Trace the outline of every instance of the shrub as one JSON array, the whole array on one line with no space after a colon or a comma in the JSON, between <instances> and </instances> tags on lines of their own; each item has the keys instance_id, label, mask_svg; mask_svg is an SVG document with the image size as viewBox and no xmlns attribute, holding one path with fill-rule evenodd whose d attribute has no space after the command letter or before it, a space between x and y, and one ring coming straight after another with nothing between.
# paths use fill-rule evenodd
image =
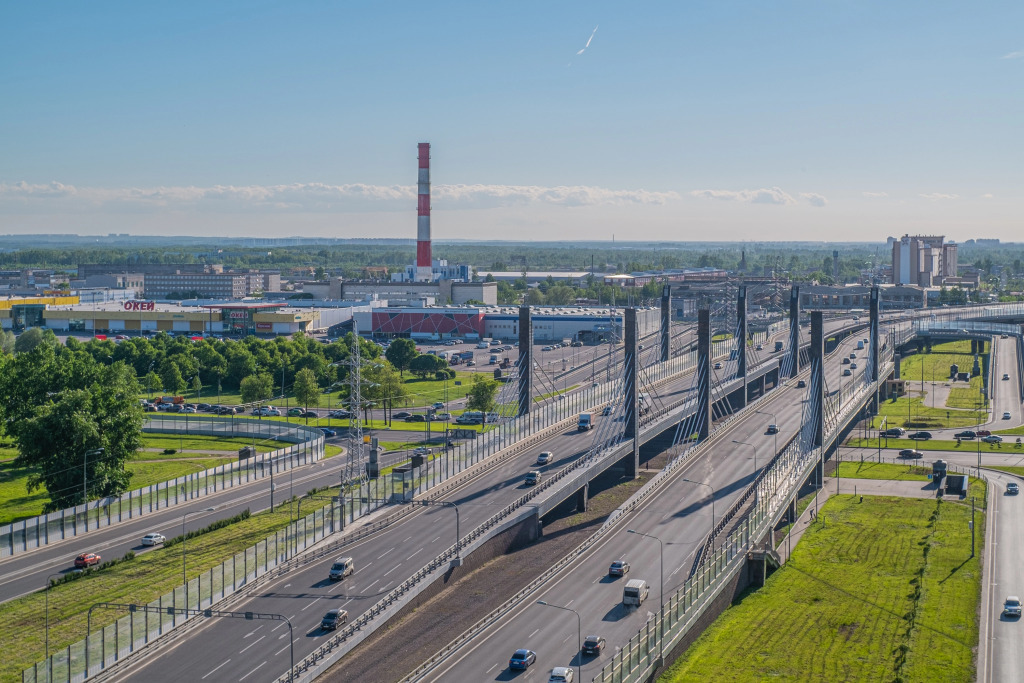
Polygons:
<instances>
[{"instance_id":1,"label":"shrub","mask_svg":"<svg viewBox=\"0 0 1024 683\"><path fill-rule=\"evenodd\" d=\"M172 455L177 453L177 450L174 448L166 448L162 451L164 455Z\"/></svg>"},{"instance_id":2,"label":"shrub","mask_svg":"<svg viewBox=\"0 0 1024 683\"><path fill-rule=\"evenodd\" d=\"M217 521L201 529L188 532L184 536L180 535L166 540L162 546L165 548L172 546L185 540L189 540L199 536L231 525L249 518L251 514L249 509L245 509L240 513L230 518Z\"/></svg>"}]
</instances>

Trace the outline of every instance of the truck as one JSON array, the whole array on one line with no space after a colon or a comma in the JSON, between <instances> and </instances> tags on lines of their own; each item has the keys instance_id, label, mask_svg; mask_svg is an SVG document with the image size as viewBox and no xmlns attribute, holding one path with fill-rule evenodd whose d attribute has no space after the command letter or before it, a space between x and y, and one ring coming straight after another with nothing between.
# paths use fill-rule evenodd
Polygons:
<instances>
[{"instance_id":1,"label":"truck","mask_svg":"<svg viewBox=\"0 0 1024 683\"><path fill-rule=\"evenodd\" d=\"M585 412L579 414L578 421L578 431L587 431L593 428L593 412Z\"/></svg>"},{"instance_id":2,"label":"truck","mask_svg":"<svg viewBox=\"0 0 1024 683\"><path fill-rule=\"evenodd\" d=\"M509 369L511 366L511 362L510 358L506 357L504 358L503 358L499 366L502 369Z\"/></svg>"},{"instance_id":3,"label":"truck","mask_svg":"<svg viewBox=\"0 0 1024 683\"><path fill-rule=\"evenodd\" d=\"M774 346L774 350L775 352L779 352L783 350L784 346L784 345L782 341L776 341Z\"/></svg>"},{"instance_id":4,"label":"truck","mask_svg":"<svg viewBox=\"0 0 1024 683\"><path fill-rule=\"evenodd\" d=\"M497 365L500 361L500 356L496 354L491 354L489 360L489 364L492 365Z\"/></svg>"},{"instance_id":5,"label":"truck","mask_svg":"<svg viewBox=\"0 0 1024 683\"><path fill-rule=\"evenodd\" d=\"M473 359L474 355L474 351L463 351L458 354L461 359L465 360L469 360Z\"/></svg>"}]
</instances>

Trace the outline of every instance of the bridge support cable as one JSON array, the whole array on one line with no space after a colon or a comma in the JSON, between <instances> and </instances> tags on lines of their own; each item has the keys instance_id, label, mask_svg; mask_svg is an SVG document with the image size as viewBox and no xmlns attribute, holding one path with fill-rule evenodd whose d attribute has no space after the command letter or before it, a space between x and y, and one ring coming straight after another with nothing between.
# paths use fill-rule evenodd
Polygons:
<instances>
[{"instance_id":1,"label":"bridge support cable","mask_svg":"<svg viewBox=\"0 0 1024 683\"><path fill-rule=\"evenodd\" d=\"M814 436L814 445L819 446L823 444L824 430L824 399L825 395L824 378L824 340L823 319L821 311L813 311L811 315L811 343L810 347L811 381L809 390L819 410L810 416L815 429Z\"/></svg>"},{"instance_id":2,"label":"bridge support cable","mask_svg":"<svg viewBox=\"0 0 1024 683\"><path fill-rule=\"evenodd\" d=\"M660 305L661 321L659 340L659 361L663 363L668 361L670 357L671 319L671 285L663 285Z\"/></svg>"},{"instance_id":3,"label":"bridge support cable","mask_svg":"<svg viewBox=\"0 0 1024 683\"><path fill-rule=\"evenodd\" d=\"M633 447L631 457L627 457L626 477L632 478L636 476L639 466L638 379L638 342L636 308L630 307L624 310L624 369L623 373L625 418L624 427L624 437L632 440Z\"/></svg>"},{"instance_id":4,"label":"bridge support cable","mask_svg":"<svg viewBox=\"0 0 1024 683\"><path fill-rule=\"evenodd\" d=\"M800 335L799 312L800 308L799 295L799 286L793 284L790 294L789 321L790 326L789 335L789 342L787 351L788 371L787 377L794 378L799 374L800 368L799 347L800 349Z\"/></svg>"},{"instance_id":5,"label":"bridge support cable","mask_svg":"<svg viewBox=\"0 0 1024 683\"><path fill-rule=\"evenodd\" d=\"M711 349L710 310L701 308L698 312L698 322L697 331L698 337L697 364L696 368L698 378L697 401L697 411L701 416L698 440L702 441L708 438L712 419L711 414Z\"/></svg>"},{"instance_id":6,"label":"bridge support cable","mask_svg":"<svg viewBox=\"0 0 1024 683\"><path fill-rule=\"evenodd\" d=\"M519 311L519 358L516 365L518 372L518 386L517 407L519 416L528 415L531 411L533 400L533 362L532 358L533 348L533 333L531 312L529 306L520 306Z\"/></svg>"},{"instance_id":7,"label":"bridge support cable","mask_svg":"<svg viewBox=\"0 0 1024 683\"><path fill-rule=\"evenodd\" d=\"M742 379L742 388L740 404L740 408L747 406L747 383L746 379L747 373L747 289L746 285L741 285L738 290L737 303L737 332L736 336L737 348L737 362L736 373L738 377Z\"/></svg>"}]
</instances>

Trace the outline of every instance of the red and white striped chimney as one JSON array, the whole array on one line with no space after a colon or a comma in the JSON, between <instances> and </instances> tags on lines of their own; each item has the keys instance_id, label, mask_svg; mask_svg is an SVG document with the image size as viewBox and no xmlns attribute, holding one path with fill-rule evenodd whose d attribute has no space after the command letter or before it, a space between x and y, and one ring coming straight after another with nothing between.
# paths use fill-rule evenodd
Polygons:
<instances>
[{"instance_id":1,"label":"red and white striped chimney","mask_svg":"<svg viewBox=\"0 0 1024 683\"><path fill-rule=\"evenodd\" d=\"M430 149L430 143L418 143L418 204L417 239L416 281L430 281L432 277L432 264L430 218L430 173L429 169Z\"/></svg>"}]
</instances>

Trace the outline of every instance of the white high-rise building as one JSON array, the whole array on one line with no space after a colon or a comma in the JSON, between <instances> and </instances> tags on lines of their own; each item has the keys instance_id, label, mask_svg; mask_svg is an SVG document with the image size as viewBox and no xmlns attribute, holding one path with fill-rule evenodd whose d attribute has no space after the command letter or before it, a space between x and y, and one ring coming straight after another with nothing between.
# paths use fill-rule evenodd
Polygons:
<instances>
[{"instance_id":1,"label":"white high-rise building","mask_svg":"<svg viewBox=\"0 0 1024 683\"><path fill-rule=\"evenodd\" d=\"M946 277L957 277L957 245L953 243L944 243L944 236L905 236L892 242L892 257L893 283L914 286L929 287L939 285Z\"/></svg>"}]
</instances>

